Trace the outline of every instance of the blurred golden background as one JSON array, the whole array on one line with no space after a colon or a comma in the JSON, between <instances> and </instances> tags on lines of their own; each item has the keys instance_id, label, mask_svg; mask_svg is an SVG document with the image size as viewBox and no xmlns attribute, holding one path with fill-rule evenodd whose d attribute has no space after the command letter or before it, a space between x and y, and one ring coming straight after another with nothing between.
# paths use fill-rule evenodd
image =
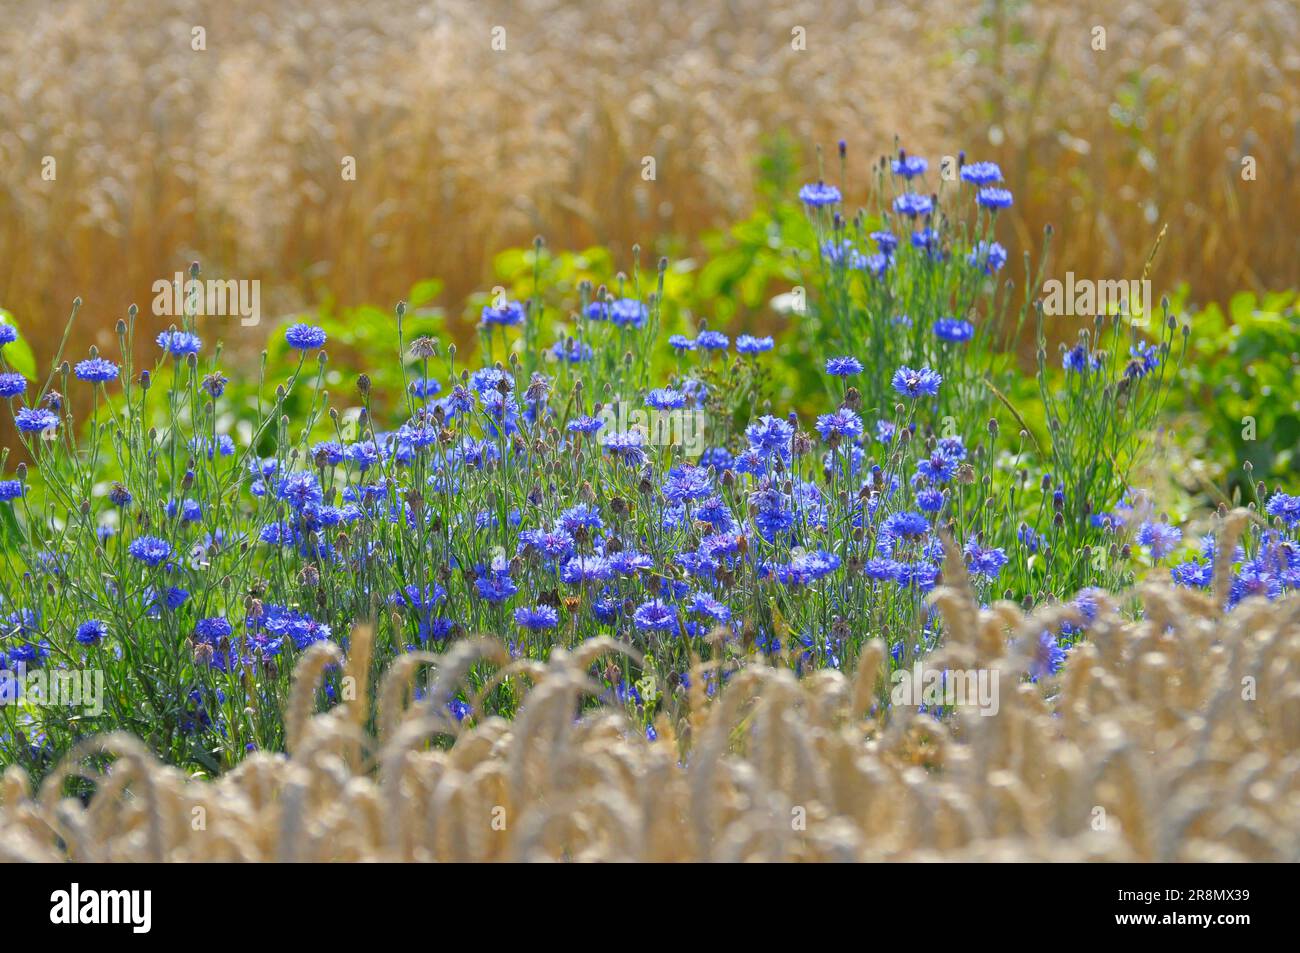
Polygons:
<instances>
[{"instance_id":1,"label":"blurred golden background","mask_svg":"<svg viewBox=\"0 0 1300 953\"><path fill-rule=\"evenodd\" d=\"M1196 301L1296 284L1300 232L1300 7L1290 0L921 3L681 2L559 2L265 0L6 0L0 34L0 306L12 311L46 367L75 294L86 299L75 347L113 345L112 324L135 301L147 316L152 283L200 259L206 276L260 280L265 317L325 302L392 304L422 278L444 279L442 303L459 316L464 296L488 283L492 254L543 233L553 249L607 244L619 261L638 240L649 252L697 253L699 236L744 214L754 201L755 158L778 132L799 144L800 176L815 177L814 145L849 140L850 179L865 190L871 164L895 142L932 159L958 151L1001 163L1017 201L1003 237L1014 256L1054 224L1052 274L1135 275L1163 223L1170 227L1154 275L1157 291L1186 280ZM646 155L656 160L655 181L640 177ZM1245 156L1255 159L1256 180L1241 178ZM248 349L260 347L266 327L248 332ZM348 156L355 158L355 182L340 174ZM46 156L57 162L54 180L42 178Z\"/></svg>"}]
</instances>

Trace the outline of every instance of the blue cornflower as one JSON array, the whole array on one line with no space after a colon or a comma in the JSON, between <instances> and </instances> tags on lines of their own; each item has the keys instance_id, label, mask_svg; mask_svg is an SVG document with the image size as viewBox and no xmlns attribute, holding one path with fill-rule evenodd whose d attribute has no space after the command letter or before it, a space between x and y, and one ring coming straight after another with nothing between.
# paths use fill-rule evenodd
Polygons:
<instances>
[{"instance_id":1,"label":"blue cornflower","mask_svg":"<svg viewBox=\"0 0 1300 953\"><path fill-rule=\"evenodd\" d=\"M25 488L20 480L14 479L0 481L0 501L10 501L22 497L25 492Z\"/></svg>"},{"instance_id":2,"label":"blue cornflower","mask_svg":"<svg viewBox=\"0 0 1300 953\"><path fill-rule=\"evenodd\" d=\"M1026 524L1021 523L1017 536L1019 542L1024 545L1031 554L1037 553L1040 547L1042 539L1041 535Z\"/></svg>"},{"instance_id":3,"label":"blue cornflower","mask_svg":"<svg viewBox=\"0 0 1300 953\"><path fill-rule=\"evenodd\" d=\"M918 156L907 155L900 152L900 156L892 161L891 170L893 174L909 180L924 173L928 168L927 160Z\"/></svg>"},{"instance_id":4,"label":"blue cornflower","mask_svg":"<svg viewBox=\"0 0 1300 953\"><path fill-rule=\"evenodd\" d=\"M1132 378L1138 378L1143 377L1159 366L1160 362L1159 350L1156 345L1147 343L1141 343L1130 347L1130 360L1124 370L1125 377Z\"/></svg>"},{"instance_id":5,"label":"blue cornflower","mask_svg":"<svg viewBox=\"0 0 1300 953\"><path fill-rule=\"evenodd\" d=\"M447 702L448 709L457 722L461 722L472 713L472 708L470 704L462 699L454 698Z\"/></svg>"},{"instance_id":6,"label":"blue cornflower","mask_svg":"<svg viewBox=\"0 0 1300 953\"><path fill-rule=\"evenodd\" d=\"M117 379L119 374L118 365L106 359L100 358L90 358L77 363L74 368L74 373L77 378L84 381L95 383L103 383Z\"/></svg>"},{"instance_id":7,"label":"blue cornflower","mask_svg":"<svg viewBox=\"0 0 1300 953\"><path fill-rule=\"evenodd\" d=\"M1171 568L1171 578L1176 585L1198 588L1206 588L1211 584L1213 577L1213 563L1208 560L1189 560Z\"/></svg>"},{"instance_id":8,"label":"blue cornflower","mask_svg":"<svg viewBox=\"0 0 1300 953\"><path fill-rule=\"evenodd\" d=\"M294 472L281 477L277 490L277 497L288 502L293 509L300 511L309 505L322 503L323 493L316 475L308 472Z\"/></svg>"},{"instance_id":9,"label":"blue cornflower","mask_svg":"<svg viewBox=\"0 0 1300 953\"><path fill-rule=\"evenodd\" d=\"M567 338L561 341L557 341L551 348L549 353L558 360L573 364L583 363L592 359L594 352L590 345L575 338Z\"/></svg>"},{"instance_id":10,"label":"blue cornflower","mask_svg":"<svg viewBox=\"0 0 1300 953\"><path fill-rule=\"evenodd\" d=\"M867 577L877 581L896 581L899 575L900 565L897 561L885 558L874 558L869 560L863 565L863 572Z\"/></svg>"},{"instance_id":11,"label":"blue cornflower","mask_svg":"<svg viewBox=\"0 0 1300 953\"><path fill-rule=\"evenodd\" d=\"M80 624L76 630L75 637L78 642L84 645L98 645L107 634L108 628L104 621L96 619L90 619Z\"/></svg>"},{"instance_id":12,"label":"blue cornflower","mask_svg":"<svg viewBox=\"0 0 1300 953\"><path fill-rule=\"evenodd\" d=\"M986 208L997 210L1011 207L1013 203L1013 196L1009 190L993 187L984 187L979 190L977 197L978 204Z\"/></svg>"},{"instance_id":13,"label":"blue cornflower","mask_svg":"<svg viewBox=\"0 0 1300 953\"><path fill-rule=\"evenodd\" d=\"M661 600L655 599L643 603L636 608L633 615L633 620L638 629L644 632L671 631L677 629L677 615L675 609Z\"/></svg>"},{"instance_id":14,"label":"blue cornflower","mask_svg":"<svg viewBox=\"0 0 1300 953\"><path fill-rule=\"evenodd\" d=\"M772 350L774 346L774 340L771 336L759 337L746 334L736 337L736 351L741 354L755 354Z\"/></svg>"},{"instance_id":15,"label":"blue cornflower","mask_svg":"<svg viewBox=\"0 0 1300 953\"><path fill-rule=\"evenodd\" d=\"M877 438L881 443L888 444L892 442L897 430L896 424L884 419L878 419L876 425L876 432Z\"/></svg>"},{"instance_id":16,"label":"blue cornflower","mask_svg":"<svg viewBox=\"0 0 1300 953\"><path fill-rule=\"evenodd\" d=\"M569 432L588 434L594 433L604 425L604 422L599 418L587 415L575 418L567 423L566 428Z\"/></svg>"},{"instance_id":17,"label":"blue cornflower","mask_svg":"<svg viewBox=\"0 0 1300 953\"><path fill-rule=\"evenodd\" d=\"M1008 562L1008 557L1004 549L999 547L984 547L970 539L964 550L967 564L972 574L990 579L995 579L1004 565Z\"/></svg>"},{"instance_id":18,"label":"blue cornflower","mask_svg":"<svg viewBox=\"0 0 1300 953\"><path fill-rule=\"evenodd\" d=\"M131 556L152 567L156 567L170 556L172 552L172 546L167 541L157 537L149 536L142 536L132 541L128 547L128 551Z\"/></svg>"},{"instance_id":19,"label":"blue cornflower","mask_svg":"<svg viewBox=\"0 0 1300 953\"><path fill-rule=\"evenodd\" d=\"M923 536L929 532L929 525L925 517L918 513L903 511L886 518L881 528L883 534L892 538L914 538Z\"/></svg>"},{"instance_id":20,"label":"blue cornflower","mask_svg":"<svg viewBox=\"0 0 1300 953\"><path fill-rule=\"evenodd\" d=\"M907 192L896 197L893 204L894 212L913 218L931 214L933 210L933 202L930 197L911 192Z\"/></svg>"},{"instance_id":21,"label":"blue cornflower","mask_svg":"<svg viewBox=\"0 0 1300 953\"><path fill-rule=\"evenodd\" d=\"M540 605L532 607L521 607L515 610L513 617L516 624L531 631L539 631L554 628L558 623L559 619L557 610L549 605Z\"/></svg>"},{"instance_id":22,"label":"blue cornflower","mask_svg":"<svg viewBox=\"0 0 1300 953\"><path fill-rule=\"evenodd\" d=\"M972 250L967 260L970 265L981 270L985 273L991 275L1000 270L1005 264L1007 260L1007 250L996 241L992 242L979 241Z\"/></svg>"},{"instance_id":23,"label":"blue cornflower","mask_svg":"<svg viewBox=\"0 0 1300 953\"><path fill-rule=\"evenodd\" d=\"M645 401L646 405L654 409L661 410L679 409L685 407L687 400L686 395L676 390L669 388L660 388L648 391Z\"/></svg>"},{"instance_id":24,"label":"blue cornflower","mask_svg":"<svg viewBox=\"0 0 1300 953\"><path fill-rule=\"evenodd\" d=\"M939 451L952 460L959 461L965 460L968 452L961 437L955 435L941 438L937 441L937 447Z\"/></svg>"},{"instance_id":25,"label":"blue cornflower","mask_svg":"<svg viewBox=\"0 0 1300 953\"><path fill-rule=\"evenodd\" d=\"M1062 361L1063 368L1067 371L1075 373L1082 373L1100 368L1100 362L1094 355L1090 354L1084 344L1078 344L1065 351Z\"/></svg>"},{"instance_id":26,"label":"blue cornflower","mask_svg":"<svg viewBox=\"0 0 1300 953\"><path fill-rule=\"evenodd\" d=\"M668 342L671 347L680 352L693 351L696 347L695 340L684 335L680 334L675 334L669 337Z\"/></svg>"},{"instance_id":27,"label":"blue cornflower","mask_svg":"<svg viewBox=\"0 0 1300 953\"><path fill-rule=\"evenodd\" d=\"M851 268L858 269L863 268L864 258L851 241L846 238L837 242L827 241L822 242L820 248L822 254L831 264L840 265L846 265Z\"/></svg>"},{"instance_id":28,"label":"blue cornflower","mask_svg":"<svg viewBox=\"0 0 1300 953\"><path fill-rule=\"evenodd\" d=\"M945 502L945 494L943 490L935 488L927 488L917 491L916 496L917 506L924 512L935 513L941 510Z\"/></svg>"},{"instance_id":29,"label":"blue cornflower","mask_svg":"<svg viewBox=\"0 0 1300 953\"><path fill-rule=\"evenodd\" d=\"M869 238L875 242L881 254L887 256L891 256L898 246L898 239L892 232L886 231L877 231L870 233Z\"/></svg>"},{"instance_id":30,"label":"blue cornflower","mask_svg":"<svg viewBox=\"0 0 1300 953\"><path fill-rule=\"evenodd\" d=\"M913 247L923 251L928 250L934 250L938 249L939 243L939 234L932 228L927 227L912 233L910 239Z\"/></svg>"},{"instance_id":31,"label":"blue cornflower","mask_svg":"<svg viewBox=\"0 0 1300 953\"><path fill-rule=\"evenodd\" d=\"M1065 659L1065 653L1059 644L1057 638L1049 631L1044 630L1031 645L1028 667L1028 673L1034 681L1054 674L1059 670Z\"/></svg>"},{"instance_id":32,"label":"blue cornflower","mask_svg":"<svg viewBox=\"0 0 1300 953\"><path fill-rule=\"evenodd\" d=\"M680 386L681 391L686 397L689 405L697 407L703 407L709 396L708 386L702 381L694 378L688 378L681 381Z\"/></svg>"},{"instance_id":33,"label":"blue cornflower","mask_svg":"<svg viewBox=\"0 0 1300 953\"><path fill-rule=\"evenodd\" d=\"M442 585L435 583L427 585L422 590L418 585L411 583L393 592L390 600L393 605L399 607L404 606L418 610L428 610L447 598L446 590Z\"/></svg>"},{"instance_id":34,"label":"blue cornflower","mask_svg":"<svg viewBox=\"0 0 1300 953\"><path fill-rule=\"evenodd\" d=\"M26 392L27 380L23 375L18 373L1 373L0 378L0 398L13 398L21 395Z\"/></svg>"},{"instance_id":35,"label":"blue cornflower","mask_svg":"<svg viewBox=\"0 0 1300 953\"><path fill-rule=\"evenodd\" d=\"M485 367L475 371L470 375L469 384L470 389L482 397L490 393L506 394L514 390L514 377L506 371L498 368Z\"/></svg>"},{"instance_id":36,"label":"blue cornflower","mask_svg":"<svg viewBox=\"0 0 1300 953\"><path fill-rule=\"evenodd\" d=\"M434 397L441 392L442 386L439 380L432 378L420 378L411 382L410 389L412 395L418 398L427 399Z\"/></svg>"},{"instance_id":37,"label":"blue cornflower","mask_svg":"<svg viewBox=\"0 0 1300 953\"><path fill-rule=\"evenodd\" d=\"M856 444L839 445L823 454L823 468L828 474L832 472L845 472L849 477L857 476L861 471L866 460L866 456L861 447Z\"/></svg>"},{"instance_id":38,"label":"blue cornflower","mask_svg":"<svg viewBox=\"0 0 1300 953\"><path fill-rule=\"evenodd\" d=\"M1153 560L1157 561L1163 558L1175 549L1182 538L1182 531L1166 523L1146 521L1141 524L1136 535L1137 544L1149 547L1150 553Z\"/></svg>"},{"instance_id":39,"label":"blue cornflower","mask_svg":"<svg viewBox=\"0 0 1300 953\"><path fill-rule=\"evenodd\" d=\"M1293 527L1300 523L1300 496L1292 496L1276 490L1270 497L1265 508L1266 513L1270 516L1281 519L1286 526Z\"/></svg>"},{"instance_id":40,"label":"blue cornflower","mask_svg":"<svg viewBox=\"0 0 1300 953\"><path fill-rule=\"evenodd\" d=\"M960 177L964 181L977 186L985 186L1002 181L1002 174L999 166L994 162L983 161L964 165L960 171Z\"/></svg>"},{"instance_id":41,"label":"blue cornflower","mask_svg":"<svg viewBox=\"0 0 1300 953\"><path fill-rule=\"evenodd\" d=\"M784 461L789 461L791 454L791 442L795 430L788 422L767 414L749 425L744 433L750 444L751 448L765 457L778 456Z\"/></svg>"},{"instance_id":42,"label":"blue cornflower","mask_svg":"<svg viewBox=\"0 0 1300 953\"><path fill-rule=\"evenodd\" d=\"M855 266L866 272L876 279L882 278L888 270L891 262L890 258L883 254L874 254L863 258Z\"/></svg>"},{"instance_id":43,"label":"blue cornflower","mask_svg":"<svg viewBox=\"0 0 1300 953\"><path fill-rule=\"evenodd\" d=\"M495 603L504 601L510 598L518 591L518 587L506 571L493 571L478 576L475 581L475 586L478 596L489 602Z\"/></svg>"},{"instance_id":44,"label":"blue cornflower","mask_svg":"<svg viewBox=\"0 0 1300 953\"><path fill-rule=\"evenodd\" d=\"M609 580L615 572L608 559L604 557L595 555L579 556L570 557L561 571L561 578L565 583L574 585L586 582Z\"/></svg>"},{"instance_id":45,"label":"blue cornflower","mask_svg":"<svg viewBox=\"0 0 1300 953\"><path fill-rule=\"evenodd\" d=\"M855 375L862 372L863 366L857 358L849 356L827 358L825 368L827 375L844 377Z\"/></svg>"},{"instance_id":46,"label":"blue cornflower","mask_svg":"<svg viewBox=\"0 0 1300 953\"><path fill-rule=\"evenodd\" d=\"M56 429L59 425L59 419L58 415L49 410L41 408L21 408L15 416L15 424L20 431L32 433Z\"/></svg>"},{"instance_id":47,"label":"blue cornflower","mask_svg":"<svg viewBox=\"0 0 1300 953\"><path fill-rule=\"evenodd\" d=\"M704 451L699 460L699 465L706 468L712 468L719 472L731 469L734 465L734 457L725 447L713 447Z\"/></svg>"},{"instance_id":48,"label":"blue cornflower","mask_svg":"<svg viewBox=\"0 0 1300 953\"><path fill-rule=\"evenodd\" d=\"M313 462L317 465L335 466L343 462L345 458L345 449L335 441L322 441L312 446L311 450Z\"/></svg>"},{"instance_id":49,"label":"blue cornflower","mask_svg":"<svg viewBox=\"0 0 1300 953\"><path fill-rule=\"evenodd\" d=\"M919 461L917 467L918 473L928 481L932 483L945 483L952 479L955 474L958 462L941 450L936 449L930 456Z\"/></svg>"},{"instance_id":50,"label":"blue cornflower","mask_svg":"<svg viewBox=\"0 0 1300 953\"><path fill-rule=\"evenodd\" d=\"M935 335L941 340L952 343L965 343L973 337L974 327L972 323L965 320L948 317L944 317L935 321L933 328Z\"/></svg>"},{"instance_id":51,"label":"blue cornflower","mask_svg":"<svg viewBox=\"0 0 1300 953\"><path fill-rule=\"evenodd\" d=\"M565 533L574 534L581 528L590 529L601 529L603 525L599 510L588 504L579 503L563 511L557 519L557 527Z\"/></svg>"},{"instance_id":52,"label":"blue cornflower","mask_svg":"<svg viewBox=\"0 0 1300 953\"><path fill-rule=\"evenodd\" d=\"M706 350L726 350L729 345L729 338L721 332L709 330L699 332L695 342L698 348Z\"/></svg>"},{"instance_id":53,"label":"blue cornflower","mask_svg":"<svg viewBox=\"0 0 1300 953\"><path fill-rule=\"evenodd\" d=\"M796 512L789 506L789 498L777 489L769 486L758 489L750 494L749 501L752 508L752 520L765 540L773 541L776 536L789 532L794 526L797 518Z\"/></svg>"},{"instance_id":54,"label":"blue cornflower","mask_svg":"<svg viewBox=\"0 0 1300 953\"><path fill-rule=\"evenodd\" d=\"M833 413L820 415L816 424L816 429L823 440L829 442L834 438L838 440L855 440L863 434L863 426L861 418L852 410L842 407Z\"/></svg>"},{"instance_id":55,"label":"blue cornflower","mask_svg":"<svg viewBox=\"0 0 1300 953\"><path fill-rule=\"evenodd\" d=\"M149 618L158 618L163 606L170 611L174 611L184 604L189 598L189 592L178 587L173 586L168 588L160 604L156 590L151 587L147 588L143 594L144 602L148 609Z\"/></svg>"},{"instance_id":56,"label":"blue cornflower","mask_svg":"<svg viewBox=\"0 0 1300 953\"><path fill-rule=\"evenodd\" d=\"M182 522L199 522L202 518L202 508L200 503L193 499L185 499L181 501L172 500L167 503L165 510L167 517L173 518L180 514Z\"/></svg>"},{"instance_id":57,"label":"blue cornflower","mask_svg":"<svg viewBox=\"0 0 1300 953\"><path fill-rule=\"evenodd\" d=\"M43 639L38 643L27 642L11 647L9 655L9 664L19 663L34 667L47 659L50 653L48 641Z\"/></svg>"},{"instance_id":58,"label":"blue cornflower","mask_svg":"<svg viewBox=\"0 0 1300 953\"><path fill-rule=\"evenodd\" d=\"M839 568L841 561L838 556L822 550L798 554L787 564L765 562L759 566L760 577L773 578L785 585L808 585L830 574Z\"/></svg>"},{"instance_id":59,"label":"blue cornflower","mask_svg":"<svg viewBox=\"0 0 1300 953\"><path fill-rule=\"evenodd\" d=\"M644 304L637 299L621 298L620 299L592 302L587 308L587 318L594 320L607 320L616 326L639 328L643 326L648 316L648 311Z\"/></svg>"},{"instance_id":60,"label":"blue cornflower","mask_svg":"<svg viewBox=\"0 0 1300 953\"><path fill-rule=\"evenodd\" d=\"M697 614L703 615L717 623L724 623L730 620L732 613L729 607L707 592L698 592L691 599L687 605L687 611Z\"/></svg>"},{"instance_id":61,"label":"blue cornflower","mask_svg":"<svg viewBox=\"0 0 1300 953\"><path fill-rule=\"evenodd\" d=\"M730 531L734 524L734 520L726 502L718 495L713 495L703 501L696 509L694 515L697 521L708 523L714 529L721 532Z\"/></svg>"},{"instance_id":62,"label":"blue cornflower","mask_svg":"<svg viewBox=\"0 0 1300 953\"><path fill-rule=\"evenodd\" d=\"M481 396L482 407L488 418L487 425L490 435L495 436L502 431L508 436L516 431L519 412L518 406L510 396L497 390L489 390Z\"/></svg>"},{"instance_id":63,"label":"blue cornflower","mask_svg":"<svg viewBox=\"0 0 1300 953\"><path fill-rule=\"evenodd\" d=\"M487 304L481 309L481 321L484 325L507 326L515 326L521 324L525 318L525 309L521 303L513 301L507 301L499 308Z\"/></svg>"},{"instance_id":64,"label":"blue cornflower","mask_svg":"<svg viewBox=\"0 0 1300 953\"><path fill-rule=\"evenodd\" d=\"M628 549L610 555L606 558L614 572L620 575L633 575L653 568L654 562L650 557L635 550Z\"/></svg>"},{"instance_id":65,"label":"blue cornflower","mask_svg":"<svg viewBox=\"0 0 1300 953\"><path fill-rule=\"evenodd\" d=\"M474 399L470 392L462 385L458 384L453 387L451 394L442 403L445 412L452 418L470 413L474 408Z\"/></svg>"},{"instance_id":66,"label":"blue cornflower","mask_svg":"<svg viewBox=\"0 0 1300 953\"><path fill-rule=\"evenodd\" d=\"M672 468L665 476L662 491L665 498L673 503L680 503L708 498L712 492L712 481L708 470L702 467L684 464Z\"/></svg>"},{"instance_id":67,"label":"blue cornflower","mask_svg":"<svg viewBox=\"0 0 1300 953\"><path fill-rule=\"evenodd\" d=\"M607 452L629 466L640 467L646 460L642 434L639 430L633 429L625 432L614 432L604 435L601 440L602 447Z\"/></svg>"},{"instance_id":68,"label":"blue cornflower","mask_svg":"<svg viewBox=\"0 0 1300 953\"><path fill-rule=\"evenodd\" d=\"M321 348L326 343L327 337L326 332L321 328L306 324L299 323L293 325L286 329L285 340L293 349L306 350Z\"/></svg>"},{"instance_id":69,"label":"blue cornflower","mask_svg":"<svg viewBox=\"0 0 1300 953\"><path fill-rule=\"evenodd\" d=\"M799 199L806 205L812 207L819 207L839 203L843 197L837 187L820 182L807 184L800 188L798 195Z\"/></svg>"},{"instance_id":70,"label":"blue cornflower","mask_svg":"<svg viewBox=\"0 0 1300 953\"><path fill-rule=\"evenodd\" d=\"M0 347L15 342L18 338L18 334L16 328L4 321L0 321Z\"/></svg>"},{"instance_id":71,"label":"blue cornflower","mask_svg":"<svg viewBox=\"0 0 1300 953\"><path fill-rule=\"evenodd\" d=\"M160 333L156 339L156 344L166 352L178 357L198 352L201 347L201 340L195 334L179 330L168 330Z\"/></svg>"},{"instance_id":72,"label":"blue cornflower","mask_svg":"<svg viewBox=\"0 0 1300 953\"><path fill-rule=\"evenodd\" d=\"M366 440L349 445L344 451L346 459L350 462L356 464L359 470L365 471L381 462L383 458L382 448L373 440Z\"/></svg>"},{"instance_id":73,"label":"blue cornflower","mask_svg":"<svg viewBox=\"0 0 1300 953\"><path fill-rule=\"evenodd\" d=\"M925 562L898 562L897 567L897 573L896 582L903 588L913 588L922 592L927 592L933 589L937 582L938 576L938 570L936 566Z\"/></svg>"},{"instance_id":74,"label":"blue cornflower","mask_svg":"<svg viewBox=\"0 0 1300 953\"><path fill-rule=\"evenodd\" d=\"M899 368L893 376L891 383L895 391L901 395L912 398L917 398L923 396L935 396L943 379L941 375L927 367L913 369L904 365Z\"/></svg>"},{"instance_id":75,"label":"blue cornflower","mask_svg":"<svg viewBox=\"0 0 1300 953\"><path fill-rule=\"evenodd\" d=\"M1282 580L1278 575L1270 571L1262 560L1254 559L1243 563L1238 573L1233 576L1229 586L1228 608L1233 608L1247 597L1262 596L1268 600L1276 599L1282 592Z\"/></svg>"},{"instance_id":76,"label":"blue cornflower","mask_svg":"<svg viewBox=\"0 0 1300 953\"><path fill-rule=\"evenodd\" d=\"M197 640L209 644L214 644L224 638L229 637L232 632L232 625L223 617L218 616L200 619L195 624L194 634Z\"/></svg>"}]
</instances>

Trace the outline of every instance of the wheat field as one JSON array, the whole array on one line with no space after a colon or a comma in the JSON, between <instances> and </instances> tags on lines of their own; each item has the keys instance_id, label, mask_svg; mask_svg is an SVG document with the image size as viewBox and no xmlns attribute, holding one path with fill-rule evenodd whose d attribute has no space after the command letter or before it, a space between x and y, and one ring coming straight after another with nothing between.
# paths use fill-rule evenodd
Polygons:
<instances>
[{"instance_id":1,"label":"wheat field","mask_svg":"<svg viewBox=\"0 0 1300 953\"><path fill-rule=\"evenodd\" d=\"M933 158L958 150L1000 162L1015 193L1013 261L1054 224L1053 271L1106 276L1135 274L1164 223L1171 228L1152 277L1162 289L1187 280L1198 300L1294 283L1298 236L1283 210L1300 208L1300 10L1285 0L1065 3L986 2L957 8L912 2L823 4L748 0L709 5L669 2L631 9L609 0L586 3L381 0L366 5L290 0L265 11L255 0L126 0L118 2L11 0L0 33L0 303L33 331L38 359L50 359L73 294L88 295L77 344L111 345L113 325L131 302L146 306L151 284L200 259L207 274L261 280L267 313L280 314L325 300L390 305L422 278L442 277L451 313L491 276L491 253L545 234L554 249L607 243L623 261L634 241L662 252L695 253L690 237L733 220L754 204L755 158L780 131L803 143L849 142L850 198L865 197L879 145L892 139ZM1243 182L1240 162L1250 156L1258 178ZM640 175L647 155L657 160L654 182ZM803 174L815 173L815 155L798 154ZM356 159L355 182L340 175L346 157ZM1105 28L1105 51L1093 49L1097 27ZM53 181L42 176L47 157L56 161Z\"/></svg>"},{"instance_id":2,"label":"wheat field","mask_svg":"<svg viewBox=\"0 0 1300 953\"><path fill-rule=\"evenodd\" d=\"M298 665L287 755L257 755L216 781L200 781L155 763L136 740L120 735L92 740L78 754L116 756L88 804L60 796L65 777L96 774L73 755L33 793L21 770L5 773L0 811L0 859L11 861L390 860L509 861L891 860L1296 861L1300 853L1300 602L1257 600L1224 617L1219 598L1156 586L1143 590L1144 621L1124 624L1112 599L1104 599L1089 642L1076 647L1062 674L1037 684L1018 680L1026 645L1070 609L1052 608L1027 617L1009 602L978 610L958 558L949 558L946 585L932 595L952 634L929 665L991 667L1008 676L997 718L970 712L945 722L894 708L892 718L873 718L885 644L873 642L854 675L828 670L798 681L791 671L756 663L739 667L714 700L696 687L676 720L661 717L653 743L610 710L573 718L579 699L593 687L587 671L623 648L606 637L555 654L549 664L510 661L502 645L490 639L463 642L440 660L412 653L392 667L375 693L377 737L364 731L372 706L356 701L313 715L314 686L325 666L341 662L362 681L355 698L365 699L369 635L358 629L346 662L336 645L317 644ZM444 713L461 677L475 664L501 664L500 676L532 684L522 714L512 723L484 712L465 730ZM438 677L423 701L406 706L415 671L435 661ZM1247 516L1242 510L1228 519L1221 551L1229 552ZM455 738L450 747L428 747L439 736ZM1215 591L1227 582L1223 563Z\"/></svg>"}]
</instances>

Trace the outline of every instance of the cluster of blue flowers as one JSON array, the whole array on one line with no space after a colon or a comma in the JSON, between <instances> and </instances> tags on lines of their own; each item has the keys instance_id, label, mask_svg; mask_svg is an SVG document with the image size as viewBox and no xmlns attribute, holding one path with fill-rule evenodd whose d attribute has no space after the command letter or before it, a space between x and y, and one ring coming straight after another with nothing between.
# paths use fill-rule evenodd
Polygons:
<instances>
[{"instance_id":1,"label":"cluster of blue flowers","mask_svg":"<svg viewBox=\"0 0 1300 953\"><path fill-rule=\"evenodd\" d=\"M55 536L27 515L26 576L6 592L0 662L36 666L93 657L163 712L184 711L187 731L210 731L237 750L269 742L247 713L276 703L293 656L324 640L346 644L353 623L375 624L380 655L441 646L482 631L502 635L514 656L536 658L592 635L611 634L651 658L673 691L688 686L693 659L766 653L803 669L852 665L864 640L885 633L896 654L937 644L943 631L925 596L941 583L948 535L981 600L1069 597L1049 587L1059 548L1089 532L1103 545L1138 548L1155 567L1183 552L1182 531L1167 521L1136 519L1126 501L1080 504L1044 473L1035 495L1026 471L1013 477L1025 446L1001 444L996 414L965 406L987 364L972 372L966 355L985 352L989 333L975 306L943 294L944 307L896 293L902 270L941 268L965 289L989 284L1008 259L991 232L997 213L1013 203L995 163L962 163L960 188L985 229L959 249L937 216L939 196L918 190L930 166L924 158L900 152L889 167L900 189L883 207L879 223L852 234L839 215L841 189L820 181L798 191L817 227L822 262L869 334L845 334L819 355L829 407L809 417L773 414L761 401L729 402L728 375L751 375L778 357L774 337L702 329L657 340L655 306L631 297L602 297L577 311L582 333L541 352L538 371L523 372L518 363L431 367L429 342L414 343L402 393L386 396L357 381L367 404L352 433L310 401L312 417L295 440L284 404L297 372L264 418L239 431L226 377L191 329L157 334L158 359L174 370L166 428L149 430L130 415L112 415L113 447L72 489L56 475L39 486L24 473L0 482L0 502L22 513L36 491L68 511ZM1300 498L1275 491L1265 507L1271 524L1234 556L1230 607L1253 595L1272 598L1300 583ZM708 417L708 439L697 453L612 421L593 394L660 414ZM5 368L0 383L20 433L49 435L73 418L52 390L28 405L30 381ZM654 348L677 373L631 392L626 379L598 378L602 334L620 348ZM1084 592L1075 602L1085 623L1044 634L1028 653L1030 679L1052 676L1096 614L1096 599ZM120 386L148 391L150 376L91 353L72 373L93 388L96 409ZM492 339L537 319L521 302L498 298L482 308L479 322ZM1163 351L1141 340L1120 356L1123 378L1136 388L1162 365ZM282 337L300 370L329 337L321 326L295 322ZM1176 585L1205 588L1214 566L1213 542L1169 570ZM627 667L606 676L613 697L649 712L653 696ZM1077 383L1104 367L1095 341L1064 350L1064 376ZM31 458L57 475L64 441L28 440ZM380 400L402 410L390 430L370 414ZM455 698L450 711L463 718L471 706ZM722 670L709 676L708 692L726 681ZM0 346L16 336L0 323ZM1084 528L1067 536L1073 512Z\"/></svg>"}]
</instances>

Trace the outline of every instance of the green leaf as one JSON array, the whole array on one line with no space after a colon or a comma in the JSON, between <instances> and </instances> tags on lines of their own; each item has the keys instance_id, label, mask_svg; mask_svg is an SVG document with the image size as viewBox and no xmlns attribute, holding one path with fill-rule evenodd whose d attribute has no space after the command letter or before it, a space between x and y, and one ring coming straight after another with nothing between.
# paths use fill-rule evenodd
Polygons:
<instances>
[{"instance_id":1,"label":"green leaf","mask_svg":"<svg viewBox=\"0 0 1300 953\"><path fill-rule=\"evenodd\" d=\"M35 358L30 346L21 335L17 340L3 347L3 354L4 358L12 369L30 380L34 380L37 376ZM0 322L9 324L17 330L18 326L11 313L4 309L0 309Z\"/></svg>"}]
</instances>

